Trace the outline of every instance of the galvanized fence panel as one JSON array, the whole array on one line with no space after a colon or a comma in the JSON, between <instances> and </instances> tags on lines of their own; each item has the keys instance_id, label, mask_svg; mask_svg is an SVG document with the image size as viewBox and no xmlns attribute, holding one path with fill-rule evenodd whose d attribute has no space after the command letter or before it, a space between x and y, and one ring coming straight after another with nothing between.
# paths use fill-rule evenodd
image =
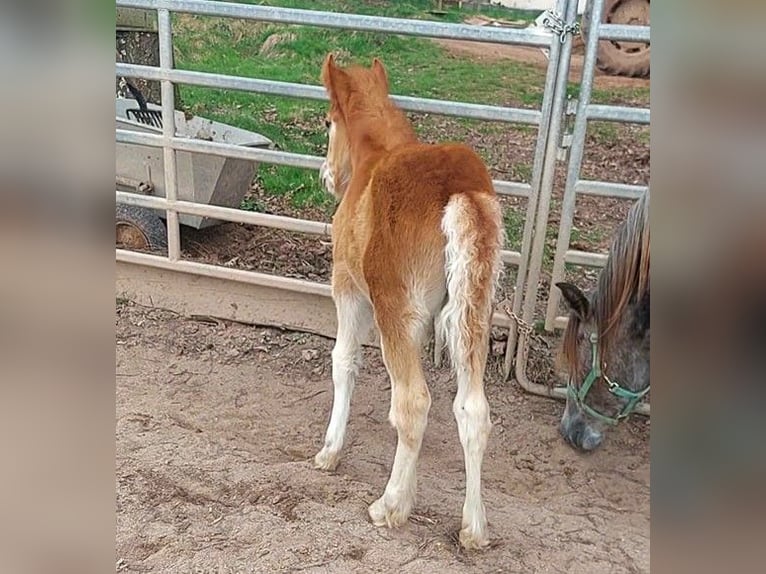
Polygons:
<instances>
[{"instance_id":1,"label":"galvanized fence panel","mask_svg":"<svg viewBox=\"0 0 766 574\"><path fill-rule=\"evenodd\" d=\"M524 182L495 180L494 185L499 194L528 198L524 233L520 251L503 250L503 262L519 267L517 290L521 289L530 247L538 194L547 181L543 175L543 155L548 147L548 135L552 116L558 118L554 103L554 85L558 78L559 55L563 45L558 35L541 28L519 29L499 28L324 12L222 2L191 0L118 0L117 6L157 10L160 47L160 67L120 63L116 64L116 75L159 80L162 87L163 130L161 136L116 129L116 142L162 148L165 161L165 197L151 197L118 191L116 197L121 202L167 211L168 257L117 250L118 260L242 281L245 272L199 263L181 261L178 214L183 213L320 235L330 234L331 227L325 223L243 211L178 200L175 152L182 151L204 153L317 170L324 158L281 151L241 147L228 144L189 139L176 136L173 113L173 88L176 83L320 100L328 100L323 87L260 79L175 69L173 64L171 14L175 12L212 16L421 36L525 45L548 48L550 56L542 104L539 110L506 107L394 95L393 99L405 110L477 119L538 126L538 137L530 184ZM494 324L510 328L514 323L501 313L494 313ZM272 285L264 274L252 274L247 281ZM311 282L291 281L280 283L304 291ZM314 284L316 292L329 293L326 285ZM513 347L508 344L507 361L513 357ZM559 9L563 9L568 0L558 0Z\"/></svg>"},{"instance_id":2,"label":"galvanized fence panel","mask_svg":"<svg viewBox=\"0 0 766 574\"><path fill-rule=\"evenodd\" d=\"M518 342L521 355L527 352L528 323L521 316L530 316L530 311L524 301L524 287L536 268L535 261L542 260L542 248L535 239L546 234L547 216L541 217L541 213L547 214L547 207L554 185L556 152L562 129L568 79L568 65L572 48L572 31L576 29L577 0L564 0L557 3L556 11L549 16L558 20L556 27L560 33L549 55L550 59L546 81L546 93L544 97L549 106L548 121L544 135L541 127L534 158L535 166L534 172L538 179L534 179L532 184L536 192L530 197L522 240L522 258L519 266L511 310L512 322L509 329L504 365L506 379L511 373Z\"/></svg>"}]
</instances>

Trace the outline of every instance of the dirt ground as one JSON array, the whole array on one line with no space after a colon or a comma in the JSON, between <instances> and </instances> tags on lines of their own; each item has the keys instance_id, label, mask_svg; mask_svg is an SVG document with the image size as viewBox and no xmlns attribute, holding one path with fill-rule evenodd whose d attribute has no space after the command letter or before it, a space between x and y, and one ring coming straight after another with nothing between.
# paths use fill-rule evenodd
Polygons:
<instances>
[{"instance_id":1,"label":"dirt ground","mask_svg":"<svg viewBox=\"0 0 766 574\"><path fill-rule=\"evenodd\" d=\"M601 450L587 457L574 452L556 434L561 402L532 396L499 379L499 357L491 357L487 388L494 425L484 465L484 495L494 544L482 553L463 553L456 543L463 497L464 477L462 454L451 409L454 386L446 369L427 368L433 403L419 465L419 490L415 511L408 524L395 531L372 526L365 509L383 491L393 457L396 434L387 422L389 384L377 349L367 349L353 402L348 439L343 459L335 474L314 470L310 461L320 447L331 404L330 341L318 337L229 323L193 321L168 312L117 302L117 572L151 572L503 572L632 573L649 571L649 421L638 416L612 432Z\"/></svg>"}]
</instances>

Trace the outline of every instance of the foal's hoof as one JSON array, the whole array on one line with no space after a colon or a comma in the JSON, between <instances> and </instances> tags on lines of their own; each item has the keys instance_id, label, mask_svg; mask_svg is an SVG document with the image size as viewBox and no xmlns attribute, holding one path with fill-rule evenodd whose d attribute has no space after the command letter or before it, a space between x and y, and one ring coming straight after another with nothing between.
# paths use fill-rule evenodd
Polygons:
<instances>
[{"instance_id":1,"label":"foal's hoof","mask_svg":"<svg viewBox=\"0 0 766 574\"><path fill-rule=\"evenodd\" d=\"M315 468L328 471L333 471L338 465L340 458L340 453L330 451L326 448L323 448L315 457L314 462Z\"/></svg>"},{"instance_id":2,"label":"foal's hoof","mask_svg":"<svg viewBox=\"0 0 766 574\"><path fill-rule=\"evenodd\" d=\"M386 505L385 498L385 494L369 506L368 513L373 524L377 526L387 526L390 528L398 527L406 523L411 511L411 505L394 504L390 506Z\"/></svg>"},{"instance_id":3,"label":"foal's hoof","mask_svg":"<svg viewBox=\"0 0 766 574\"><path fill-rule=\"evenodd\" d=\"M469 550L480 550L486 548L490 542L485 529L480 531L473 530L469 528L462 528L459 534L459 540L462 547Z\"/></svg>"}]
</instances>

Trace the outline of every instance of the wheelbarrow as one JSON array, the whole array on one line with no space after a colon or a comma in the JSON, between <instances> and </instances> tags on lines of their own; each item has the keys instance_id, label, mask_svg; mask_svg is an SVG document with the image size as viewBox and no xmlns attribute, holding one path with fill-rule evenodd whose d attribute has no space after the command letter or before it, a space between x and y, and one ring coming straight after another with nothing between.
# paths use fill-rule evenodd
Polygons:
<instances>
[{"instance_id":1,"label":"wheelbarrow","mask_svg":"<svg viewBox=\"0 0 766 574\"><path fill-rule=\"evenodd\" d=\"M178 151L176 156L177 172L177 197L181 200L213 205L238 208L249 188L258 167L255 161L229 158L193 152ZM118 143L116 145L116 186L117 190L165 197L165 185L163 149L148 146ZM167 235L164 222L166 211L117 203L116 212L116 227L117 243L130 249L163 251L167 249ZM250 147L271 147L272 141L260 134L197 116L188 117L184 112L175 110L176 132L178 136ZM161 106L145 102L140 93L128 83L133 98L116 98L116 128L137 132L162 134ZM179 223L198 229L218 224L220 220L195 215L179 214Z\"/></svg>"}]
</instances>

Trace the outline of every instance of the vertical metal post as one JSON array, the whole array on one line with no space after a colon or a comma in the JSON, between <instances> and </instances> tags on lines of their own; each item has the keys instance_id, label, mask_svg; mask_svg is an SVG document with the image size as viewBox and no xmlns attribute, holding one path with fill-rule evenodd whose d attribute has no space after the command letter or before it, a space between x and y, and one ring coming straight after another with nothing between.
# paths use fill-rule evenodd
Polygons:
<instances>
[{"instance_id":1,"label":"vertical metal post","mask_svg":"<svg viewBox=\"0 0 766 574\"><path fill-rule=\"evenodd\" d=\"M603 7L603 0L593 0L592 10L582 72L579 96L574 124L566 181L561 211L560 231L558 235L550 290L546 312L546 330L553 331L561 294L554 286L556 282L563 280L565 273L565 257L569 246L576 199L576 185L579 178L584 152L584 147L587 130L587 108L590 102L595 72Z\"/></svg>"},{"instance_id":2,"label":"vertical metal post","mask_svg":"<svg viewBox=\"0 0 766 574\"><path fill-rule=\"evenodd\" d=\"M561 63L562 44L559 36L553 34L549 51L549 60L544 89L541 110L541 118L533 163L531 189L528 201L520 251L521 252L513 298L512 309L515 315L519 316L522 303L530 251L534 232L535 214L540 194L544 184L545 154L550 136L551 121L558 122L555 115L555 87L558 80ZM514 321L509 330L504 360L504 378L509 378L515 353L518 333L518 326ZM557 0L556 9L559 13L563 13L569 0Z\"/></svg>"},{"instance_id":3,"label":"vertical metal post","mask_svg":"<svg viewBox=\"0 0 766 574\"><path fill-rule=\"evenodd\" d=\"M168 258L173 261L180 259L180 231L178 213L172 204L178 200L177 187L177 176L176 153L172 146L172 140L175 136L175 108L174 87L172 81L163 79L161 83L161 99L163 126L163 151L166 198L171 204L167 211L166 219L168 235ZM160 68L164 73L173 68L173 52L171 18L169 9L158 9L158 26L160 61Z\"/></svg>"}]
</instances>

